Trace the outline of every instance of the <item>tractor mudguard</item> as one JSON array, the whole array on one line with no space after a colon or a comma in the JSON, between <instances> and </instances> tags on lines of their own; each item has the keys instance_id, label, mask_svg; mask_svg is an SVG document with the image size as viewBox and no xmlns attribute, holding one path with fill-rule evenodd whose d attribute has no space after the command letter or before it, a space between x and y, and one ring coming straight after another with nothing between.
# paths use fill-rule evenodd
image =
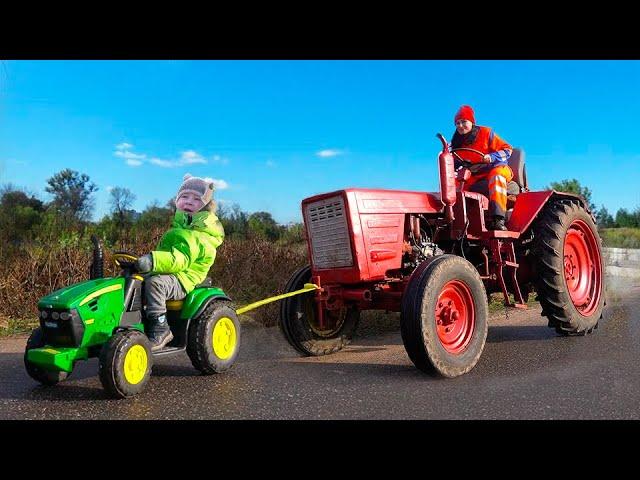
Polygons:
<instances>
[{"instance_id":1,"label":"tractor mudguard","mask_svg":"<svg viewBox=\"0 0 640 480\"><path fill-rule=\"evenodd\" d=\"M588 210L588 206L582 197L568 193L560 192L553 190L547 190L536 192L523 192L518 195L514 209L508 224L509 231L514 231L521 234L525 232L551 197L563 197L569 199L575 199L580 201L583 207Z\"/></svg>"},{"instance_id":2,"label":"tractor mudguard","mask_svg":"<svg viewBox=\"0 0 640 480\"><path fill-rule=\"evenodd\" d=\"M189 319L197 317L209 304L212 301L218 299L231 300L221 288L197 288L187 295L183 303L180 318L183 319Z\"/></svg>"}]
</instances>

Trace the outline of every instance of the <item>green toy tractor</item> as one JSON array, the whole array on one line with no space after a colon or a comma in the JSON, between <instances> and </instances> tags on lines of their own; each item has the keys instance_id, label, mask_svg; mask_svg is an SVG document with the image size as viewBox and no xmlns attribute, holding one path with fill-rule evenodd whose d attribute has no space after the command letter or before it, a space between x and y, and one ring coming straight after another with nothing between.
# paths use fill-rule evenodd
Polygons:
<instances>
[{"instance_id":1,"label":"green toy tractor","mask_svg":"<svg viewBox=\"0 0 640 480\"><path fill-rule=\"evenodd\" d=\"M122 270L119 276L104 278L102 245L94 236L94 255L89 280L60 289L40 299L38 303L40 327L34 330L27 342L24 357L27 372L35 380L45 385L54 385L68 377L77 361L99 356L99 377L104 388L110 396L118 398L130 397L142 391L150 376L154 357L186 351L194 367L204 374L220 373L230 368L236 360L239 350L241 329L236 312L230 300L220 288L212 287L209 278L188 294L184 300L167 302L167 317L174 339L161 350L151 353L151 347L145 334L143 308L143 277L134 271L136 257L125 252L113 253L114 264Z\"/></svg>"}]
</instances>

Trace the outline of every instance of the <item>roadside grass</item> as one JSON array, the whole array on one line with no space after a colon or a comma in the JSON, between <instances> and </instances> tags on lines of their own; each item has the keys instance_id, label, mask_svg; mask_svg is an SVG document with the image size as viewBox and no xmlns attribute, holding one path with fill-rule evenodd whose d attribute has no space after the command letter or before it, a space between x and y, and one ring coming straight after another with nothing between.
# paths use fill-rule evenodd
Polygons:
<instances>
[{"instance_id":1,"label":"roadside grass","mask_svg":"<svg viewBox=\"0 0 640 480\"><path fill-rule=\"evenodd\" d=\"M621 248L640 248L640 228L606 228L598 230L599 231L604 247Z\"/></svg>"},{"instance_id":2,"label":"roadside grass","mask_svg":"<svg viewBox=\"0 0 640 480\"><path fill-rule=\"evenodd\" d=\"M15 319L15 318L0 317L0 338L14 335L29 334L32 330L38 326L38 321L32 318Z\"/></svg>"}]
</instances>

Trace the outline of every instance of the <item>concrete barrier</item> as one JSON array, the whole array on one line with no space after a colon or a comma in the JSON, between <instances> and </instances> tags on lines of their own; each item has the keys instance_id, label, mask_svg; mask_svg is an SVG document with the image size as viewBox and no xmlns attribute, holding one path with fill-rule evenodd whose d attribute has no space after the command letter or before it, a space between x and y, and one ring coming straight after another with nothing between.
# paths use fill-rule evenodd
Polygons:
<instances>
[{"instance_id":1,"label":"concrete barrier","mask_svg":"<svg viewBox=\"0 0 640 480\"><path fill-rule=\"evenodd\" d=\"M603 248L604 262L607 275L622 277L631 277L640 278L640 249L608 248Z\"/></svg>"}]
</instances>

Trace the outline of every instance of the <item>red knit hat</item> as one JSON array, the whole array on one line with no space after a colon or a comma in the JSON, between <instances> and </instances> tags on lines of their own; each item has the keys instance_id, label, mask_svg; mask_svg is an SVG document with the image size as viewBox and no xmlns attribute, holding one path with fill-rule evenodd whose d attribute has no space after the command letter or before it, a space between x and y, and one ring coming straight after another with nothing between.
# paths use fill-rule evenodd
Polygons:
<instances>
[{"instance_id":1,"label":"red knit hat","mask_svg":"<svg viewBox=\"0 0 640 480\"><path fill-rule=\"evenodd\" d=\"M474 124L476 123L475 120L473 108L468 105L462 105L457 112L454 118L454 123L460 120L468 120Z\"/></svg>"}]
</instances>

